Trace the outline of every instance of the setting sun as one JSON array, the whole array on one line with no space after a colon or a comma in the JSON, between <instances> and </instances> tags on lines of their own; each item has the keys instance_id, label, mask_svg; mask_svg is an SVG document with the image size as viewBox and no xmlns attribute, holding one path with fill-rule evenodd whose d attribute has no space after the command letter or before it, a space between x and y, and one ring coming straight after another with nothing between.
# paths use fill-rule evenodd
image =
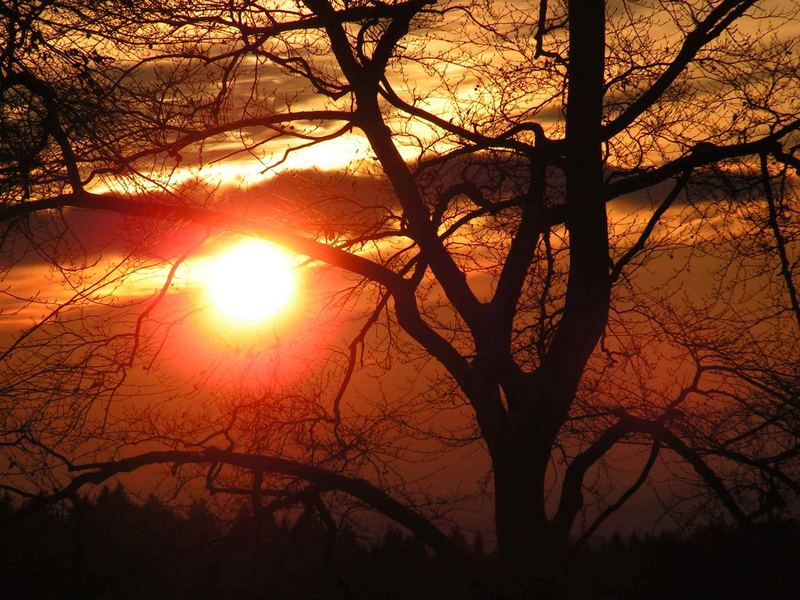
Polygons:
<instances>
[{"instance_id":1,"label":"setting sun","mask_svg":"<svg viewBox=\"0 0 800 600\"><path fill-rule=\"evenodd\" d=\"M205 284L209 300L213 307L228 319L244 323L251 323L273 316L286 306L294 293L295 285L295 275L291 261L287 255L275 246L260 240L247 240L224 251L209 263Z\"/></svg>"}]
</instances>

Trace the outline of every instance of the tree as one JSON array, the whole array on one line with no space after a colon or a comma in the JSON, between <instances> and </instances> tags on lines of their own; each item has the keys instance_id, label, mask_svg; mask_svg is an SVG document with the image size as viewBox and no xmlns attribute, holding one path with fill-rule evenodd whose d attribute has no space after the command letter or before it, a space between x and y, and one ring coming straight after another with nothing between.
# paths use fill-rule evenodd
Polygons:
<instances>
[{"instance_id":1,"label":"tree","mask_svg":"<svg viewBox=\"0 0 800 600\"><path fill-rule=\"evenodd\" d=\"M605 507L585 535L636 493L656 463L678 457L733 519L743 523L786 505L786 492L797 493L797 228L796 195L798 92L794 5L739 0L660 2L541 1L537 11L494 3L344 2L313 0L279 7L250 2L193 2L13 5L2 12L10 43L2 56L4 250L20 260L20 231L72 281L79 293L11 342L4 356L8 396L25 402L4 405L4 444L15 460L5 477L45 472L60 483L50 500L65 498L83 486L151 464L204 465L211 491L277 496L268 510L300 505L331 520L323 497L351 497L403 525L467 572L470 560L406 496L401 503L382 469L399 455L398 435L424 435L445 445L480 444L490 461L499 559L509 580L525 589L549 581L561 561L603 462L622 444L645 449L644 470L617 498L597 488ZM256 234L351 275L346 289L363 324L348 344L335 393L308 385L291 405L241 400L231 411L234 419L183 425L153 412L111 422L97 404L122 391L127 374L148 361L185 315L158 324L154 313L190 248L169 256L174 264L154 302L124 303L104 290L152 261L146 241L176 234L160 226L128 230L133 254L91 280L92 249L71 262L63 243L48 253L36 230L56 226L58 241L82 238L71 219L79 210L104 211L135 218ZM274 169L309 147L356 138L369 149L342 177L359 183L371 175L366 191L342 197L341 191L279 206L268 198L249 216L233 201L175 182L185 154L218 162L247 153ZM389 397L368 412L348 406L348 386L366 345L387 343L394 360L411 348L437 361L442 377L409 411ZM417 420L467 403L470 421L457 434L424 431ZM683 289L693 281L669 262L715 272L712 294ZM82 304L99 300L128 315L128 324L108 326L109 311L86 312ZM161 448L135 455L124 449L147 439ZM215 142L234 139L231 153ZM658 373L668 361L675 374Z\"/></svg>"}]
</instances>

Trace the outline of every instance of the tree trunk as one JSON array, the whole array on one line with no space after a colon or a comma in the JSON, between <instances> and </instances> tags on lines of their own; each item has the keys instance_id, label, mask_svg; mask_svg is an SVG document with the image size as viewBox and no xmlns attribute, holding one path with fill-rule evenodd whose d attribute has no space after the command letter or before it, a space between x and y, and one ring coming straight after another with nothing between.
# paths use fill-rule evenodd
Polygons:
<instances>
[{"instance_id":1,"label":"tree trunk","mask_svg":"<svg viewBox=\"0 0 800 600\"><path fill-rule=\"evenodd\" d=\"M499 557L506 576L525 592L546 592L551 589L564 551L564 546L553 523L547 517L544 504L544 483L550 448L534 448L529 440L517 439L508 444L508 458L494 461L494 473L496 523Z\"/></svg>"},{"instance_id":2,"label":"tree trunk","mask_svg":"<svg viewBox=\"0 0 800 600\"><path fill-rule=\"evenodd\" d=\"M528 594L552 595L556 576L562 564L571 523L555 523L548 518L545 508L545 479L552 448L573 401L584 368L606 325L610 296L608 233L603 194L602 121L604 84L605 16L603 0L569 0L570 49L569 53L566 138L567 225L570 245L570 267L564 313L550 347L538 370L528 379L525 402L513 404L523 407L509 415L510 428L505 440L500 440L492 454L495 483L496 525L500 558L506 573Z\"/></svg>"}]
</instances>

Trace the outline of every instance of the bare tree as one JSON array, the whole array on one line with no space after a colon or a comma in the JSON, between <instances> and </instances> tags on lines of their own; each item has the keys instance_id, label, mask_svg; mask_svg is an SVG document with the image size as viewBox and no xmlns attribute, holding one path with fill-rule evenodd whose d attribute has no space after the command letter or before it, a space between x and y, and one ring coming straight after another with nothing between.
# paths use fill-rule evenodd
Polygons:
<instances>
[{"instance_id":1,"label":"bare tree","mask_svg":"<svg viewBox=\"0 0 800 600\"><path fill-rule=\"evenodd\" d=\"M67 304L11 342L4 357L7 385L30 409L3 402L5 445L25 473L45 473L61 486L49 499L66 498L82 486L150 464L202 465L211 490L274 497L275 508L341 493L395 520L468 571L468 562L415 504L423 502L385 473L418 436L449 445L479 444L489 457L499 558L509 580L526 589L551 578L576 532L584 538L640 488L657 462L679 459L730 517L743 524L786 504L785 494L797 492L797 218L795 182L799 108L795 4L740 0L661 2L542 1L536 10L495 3L343 2L312 0L280 7L251 2L109 2L93 7L47 2L2 9L10 41L2 57L3 141L2 215L9 254L18 235L79 209L260 236L349 274L345 284L362 324L346 348L338 384L279 397L283 404L244 400L213 424L138 418L138 438L93 413L168 332L148 329L153 303L128 307L130 324L101 329L89 325L93 316ZM348 138L369 148L342 178L359 182L372 175L366 194L327 193L282 206L267 194L254 217L232 203L195 195L171 184L184 160L220 162L247 155L273 169L310 148ZM389 397L369 412L348 404L350 382L363 350L376 340L390 345L389 355L433 357L443 378L408 405ZM575 529L604 461L622 444L645 449L644 469L619 496L604 494L595 520ZM464 406L470 411L462 430L447 433L419 426L426 417ZM82 264L77 305L98 298L114 274L97 281ZM713 284L710 294L685 289L693 281L676 263L704 271ZM163 190L138 194L112 191L120 178L140 187L149 181ZM144 441L169 447L135 455L126 449ZM51 261L72 273L61 247ZM53 58L48 62L29 58L33 47ZM153 227L146 235L157 238L175 230ZM118 276L143 265L125 260Z\"/></svg>"}]
</instances>

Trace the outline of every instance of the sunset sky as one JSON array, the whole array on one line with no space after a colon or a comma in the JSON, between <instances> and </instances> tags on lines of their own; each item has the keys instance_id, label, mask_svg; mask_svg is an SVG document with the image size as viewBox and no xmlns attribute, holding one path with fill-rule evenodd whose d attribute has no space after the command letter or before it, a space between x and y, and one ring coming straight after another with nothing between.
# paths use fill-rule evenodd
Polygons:
<instances>
[{"instance_id":1,"label":"sunset sky","mask_svg":"<svg viewBox=\"0 0 800 600\"><path fill-rule=\"evenodd\" d=\"M213 2L178 2L161 15L157 3L89 7L98 21L86 20L79 5L30 17L37 30L0 57L5 86L0 184L4 214L0 324L1 443L27 457L0 471L2 480L55 493L78 472L156 449L192 453L118 478L145 494L151 485L184 501L218 485L246 499L250 485L297 511L303 484L346 496L330 477L319 482L295 465L282 471L215 460L209 450L279 458L367 483L440 522L481 530L494 548L504 511L496 504L523 490L542 501L536 517L564 531L564 545L630 489L631 500L594 533L670 528L731 509L726 488L755 514L770 494L793 489L798 451L795 406L800 313L794 293L800 264L796 177L800 103L800 11L780 1L693 3L607 1L604 60L579 62L583 41L569 43L566 5L550 3L548 27L540 31L530 2L443 3L342 3L329 15L327 4L314 0L228 10ZM342 521L374 502L336 495ZM514 493L494 495L495 473ZM408 6L421 11L409 25L401 22ZM673 77L671 69L688 53L694 58ZM586 82L595 104L573 92ZM521 502L505 512L518 518Z\"/></svg>"}]
</instances>

